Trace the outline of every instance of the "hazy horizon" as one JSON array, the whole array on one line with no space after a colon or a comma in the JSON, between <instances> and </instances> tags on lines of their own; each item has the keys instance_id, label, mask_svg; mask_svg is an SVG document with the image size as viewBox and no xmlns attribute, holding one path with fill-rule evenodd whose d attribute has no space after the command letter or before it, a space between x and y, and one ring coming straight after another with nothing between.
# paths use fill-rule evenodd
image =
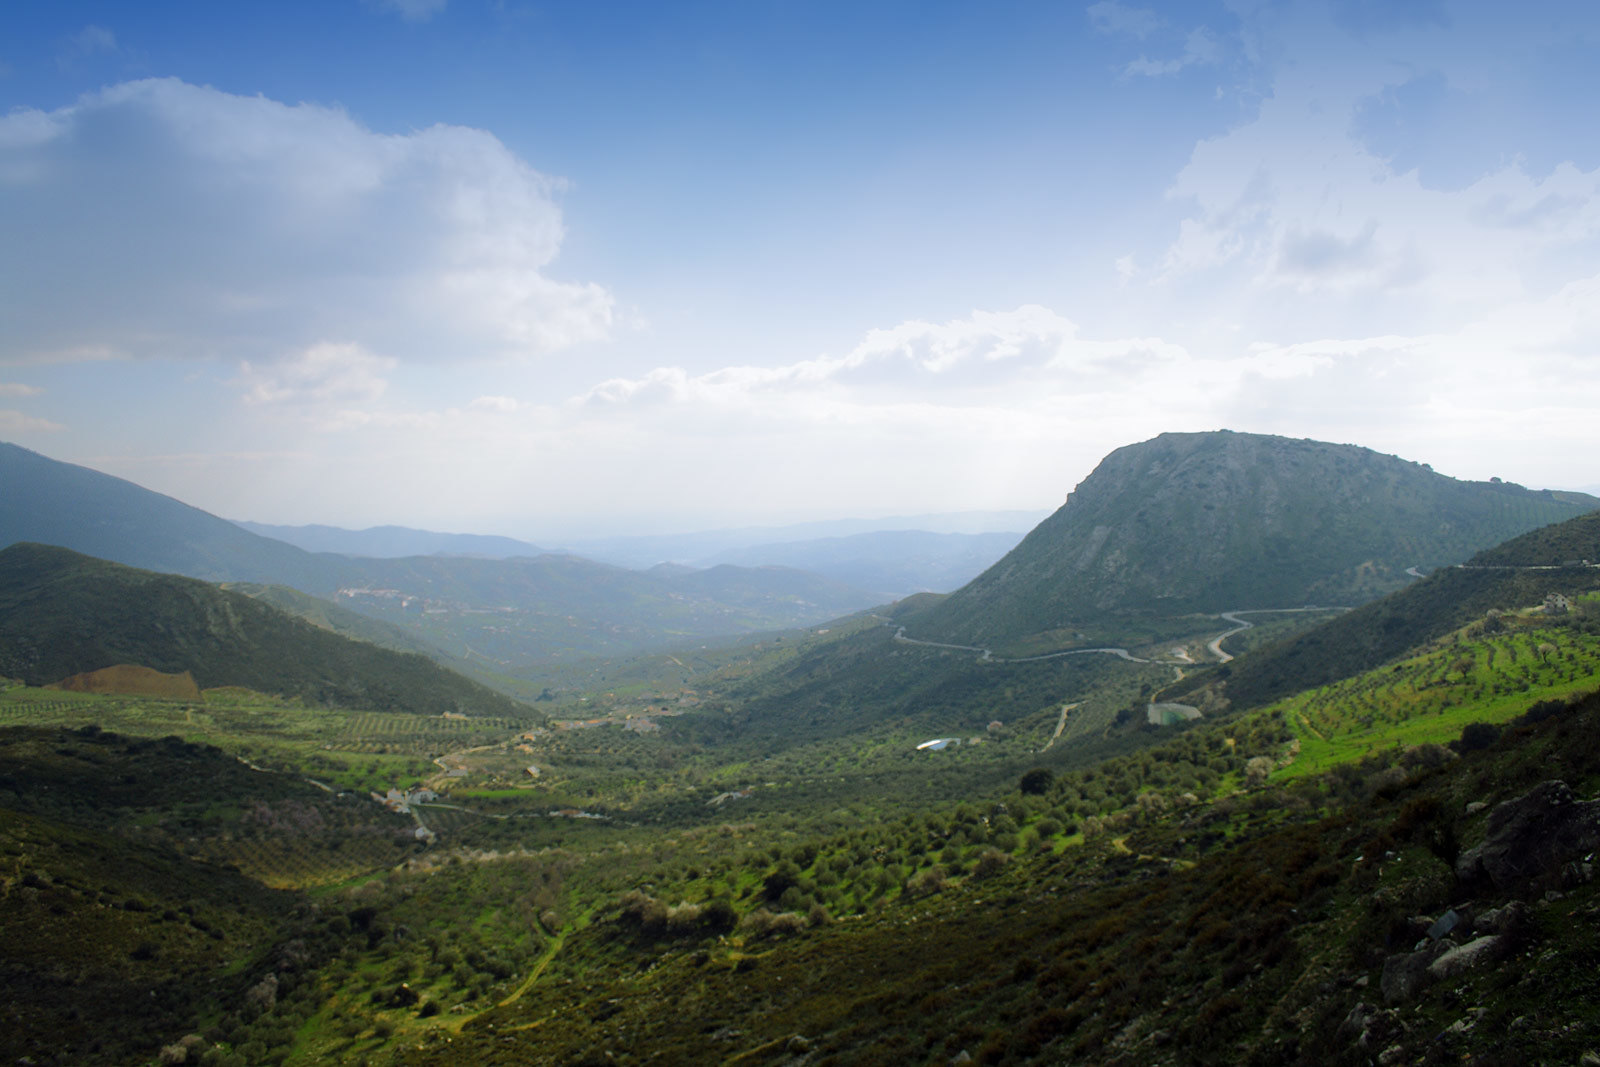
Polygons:
<instances>
[{"instance_id":1,"label":"hazy horizon","mask_svg":"<svg viewBox=\"0 0 1600 1067\"><path fill-rule=\"evenodd\" d=\"M1347 0L994 4L538 6L477 0L396 0L112 9L70 0L0 11L0 438L120 476L217 514L287 525L400 526L524 537L781 525L827 517L1053 509L1108 451L1170 431L1230 429L1363 445L1463 478L1555 486L1600 484L1594 414L1600 404L1600 163L1590 101L1600 97L1600 11L1576 0L1508 6L1472 0L1389 5Z\"/></svg>"}]
</instances>

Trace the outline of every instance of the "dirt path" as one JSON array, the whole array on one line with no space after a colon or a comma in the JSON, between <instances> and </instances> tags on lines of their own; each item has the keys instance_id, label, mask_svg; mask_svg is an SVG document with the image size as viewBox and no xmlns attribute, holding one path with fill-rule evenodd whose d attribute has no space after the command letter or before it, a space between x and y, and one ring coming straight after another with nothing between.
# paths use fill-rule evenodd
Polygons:
<instances>
[{"instance_id":1,"label":"dirt path","mask_svg":"<svg viewBox=\"0 0 1600 1067\"><path fill-rule=\"evenodd\" d=\"M1048 751L1061 735L1067 722L1069 712L1079 706L1082 702L1073 702L1063 706L1057 726L1052 736L1040 752Z\"/></svg>"},{"instance_id":2,"label":"dirt path","mask_svg":"<svg viewBox=\"0 0 1600 1067\"><path fill-rule=\"evenodd\" d=\"M504 1007L516 1002L532 987L564 945L570 931L586 926L594 909L592 907L555 935L548 947L526 979L497 1006Z\"/></svg>"}]
</instances>

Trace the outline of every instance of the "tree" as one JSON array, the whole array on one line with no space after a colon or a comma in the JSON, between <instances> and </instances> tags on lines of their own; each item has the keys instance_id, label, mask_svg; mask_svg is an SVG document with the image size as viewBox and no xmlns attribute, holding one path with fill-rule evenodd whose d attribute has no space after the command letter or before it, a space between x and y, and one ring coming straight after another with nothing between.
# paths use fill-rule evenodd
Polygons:
<instances>
[{"instance_id":1,"label":"tree","mask_svg":"<svg viewBox=\"0 0 1600 1067\"><path fill-rule=\"evenodd\" d=\"M1051 770L1041 767L1035 767L1024 773L1019 781L1019 791L1026 795L1044 795L1055 782L1055 775Z\"/></svg>"}]
</instances>

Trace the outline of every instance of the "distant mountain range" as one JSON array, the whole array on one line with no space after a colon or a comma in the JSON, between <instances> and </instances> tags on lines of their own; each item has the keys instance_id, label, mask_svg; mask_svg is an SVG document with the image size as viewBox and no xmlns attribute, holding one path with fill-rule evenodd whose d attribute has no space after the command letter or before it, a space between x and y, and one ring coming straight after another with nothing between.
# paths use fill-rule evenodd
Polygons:
<instances>
[{"instance_id":1,"label":"distant mountain range","mask_svg":"<svg viewBox=\"0 0 1600 1067\"><path fill-rule=\"evenodd\" d=\"M0 546L20 542L51 544L118 563L213 581L287 586L402 627L430 646L469 660L489 674L526 673L552 661L657 648L687 641L814 624L868 607L882 599L878 594L788 568L731 566L681 574L647 574L572 556L550 554L502 560L432 555L379 559L307 552L126 481L0 443Z\"/></svg>"},{"instance_id":2,"label":"distant mountain range","mask_svg":"<svg viewBox=\"0 0 1600 1067\"><path fill-rule=\"evenodd\" d=\"M1023 532L939 533L922 530L894 530L784 543L773 543L726 550L699 560L695 564L782 565L817 573L845 583L879 592L886 601L921 592L949 592L967 583L1013 548L1023 538Z\"/></svg>"},{"instance_id":3,"label":"distant mountain range","mask_svg":"<svg viewBox=\"0 0 1600 1067\"><path fill-rule=\"evenodd\" d=\"M857 520L676 535L643 536L579 542L567 549L553 550L508 537L434 532L388 525L357 531L328 526L286 526L240 521L240 528L310 551L376 558L440 555L501 559L565 552L631 569L647 569L665 562L700 569L729 564L745 567L779 566L803 570L871 593L884 602L922 591L948 592L966 583L1007 552L1046 512L980 512L922 516L900 520ZM903 526L863 530L858 527L898 522L927 524L919 527Z\"/></svg>"},{"instance_id":4,"label":"distant mountain range","mask_svg":"<svg viewBox=\"0 0 1600 1067\"><path fill-rule=\"evenodd\" d=\"M1410 583L1408 568L1426 570L1464 560L1473 553L1528 530L1600 508L1600 500L1580 493L1530 490L1509 483L1460 481L1436 474L1427 466L1353 446L1223 431L1166 435L1113 451L1068 498L1067 503L975 581L906 620L919 638L967 644L997 643L1043 632L1088 629L1097 621L1119 616L1164 616L1316 603L1345 605L1362 603Z\"/></svg>"}]
</instances>

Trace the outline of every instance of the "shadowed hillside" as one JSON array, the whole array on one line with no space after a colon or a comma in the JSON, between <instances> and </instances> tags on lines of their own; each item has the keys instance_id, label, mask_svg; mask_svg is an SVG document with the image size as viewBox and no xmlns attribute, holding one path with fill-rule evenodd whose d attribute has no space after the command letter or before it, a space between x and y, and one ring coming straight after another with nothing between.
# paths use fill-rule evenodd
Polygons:
<instances>
[{"instance_id":1,"label":"shadowed hillside","mask_svg":"<svg viewBox=\"0 0 1600 1067\"><path fill-rule=\"evenodd\" d=\"M0 672L38 686L121 663L172 673L190 672L201 687L236 686L328 705L434 714L446 712L514 716L525 711L516 702L446 670L420 655L402 654L328 633L256 600L196 580L128 568L50 546L21 544L0 550Z\"/></svg>"}]
</instances>

